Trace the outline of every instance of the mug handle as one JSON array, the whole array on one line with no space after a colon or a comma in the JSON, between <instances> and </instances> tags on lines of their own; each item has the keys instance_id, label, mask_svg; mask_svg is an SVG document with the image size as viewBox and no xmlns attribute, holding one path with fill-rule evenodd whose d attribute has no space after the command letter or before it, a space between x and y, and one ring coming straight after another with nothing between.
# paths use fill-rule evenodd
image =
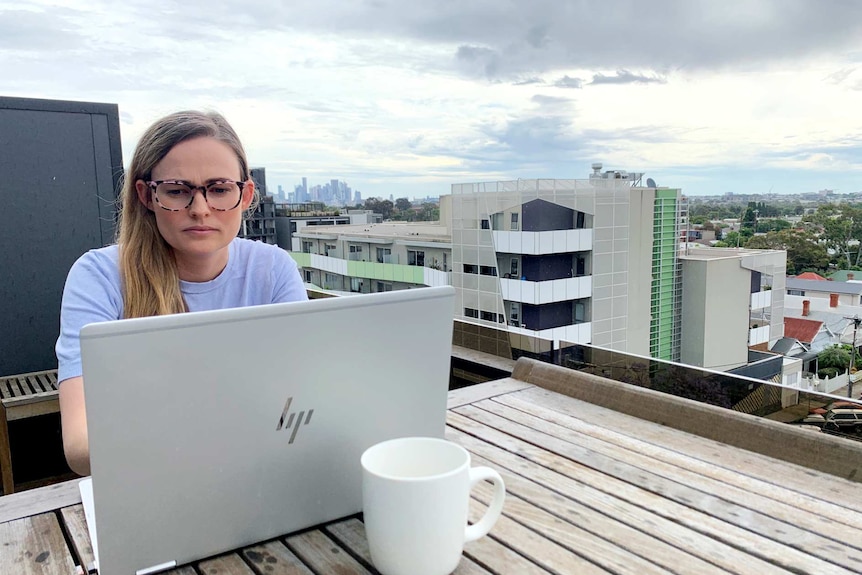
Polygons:
<instances>
[{"instance_id":1,"label":"mug handle","mask_svg":"<svg viewBox=\"0 0 862 575\"><path fill-rule=\"evenodd\" d=\"M494 494L493 499L488 509L480 521L472 525L467 526L465 530L465 543L474 541L484 536L489 532L496 522L501 514L505 498L505 486L502 478L497 471L487 467L475 467L470 469L469 473L471 490L479 482L486 479L491 480L494 486Z\"/></svg>"}]
</instances>

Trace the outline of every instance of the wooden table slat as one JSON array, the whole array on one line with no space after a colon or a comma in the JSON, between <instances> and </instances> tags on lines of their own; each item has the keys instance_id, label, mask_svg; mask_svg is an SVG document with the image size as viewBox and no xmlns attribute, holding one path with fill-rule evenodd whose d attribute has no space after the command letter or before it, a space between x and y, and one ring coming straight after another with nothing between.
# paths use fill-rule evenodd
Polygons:
<instances>
[{"instance_id":1,"label":"wooden table slat","mask_svg":"<svg viewBox=\"0 0 862 575\"><path fill-rule=\"evenodd\" d=\"M313 575L312 571L293 553L281 541L275 541L243 550L242 554L250 564L255 573L259 575Z\"/></svg>"},{"instance_id":2,"label":"wooden table slat","mask_svg":"<svg viewBox=\"0 0 862 575\"><path fill-rule=\"evenodd\" d=\"M81 497L78 485L80 478L69 481L0 497L0 525L6 522L37 514L56 510L64 507L81 503Z\"/></svg>"},{"instance_id":3,"label":"wooden table slat","mask_svg":"<svg viewBox=\"0 0 862 575\"><path fill-rule=\"evenodd\" d=\"M584 549L589 549L592 560L613 573L634 575L653 573L680 573L676 569L683 565L687 572L709 575L719 575L726 572L698 558L627 526L613 521L594 512L570 507L564 499L557 496L557 508L553 514L513 494L507 497L504 513L518 523L577 553ZM473 490L474 497L488 506L493 498L493 489L488 483L480 483ZM581 522L588 523L592 531L580 527Z\"/></svg>"},{"instance_id":4,"label":"wooden table slat","mask_svg":"<svg viewBox=\"0 0 862 575\"><path fill-rule=\"evenodd\" d=\"M198 569L202 575L254 575L254 572L238 554L232 553L198 563Z\"/></svg>"},{"instance_id":5,"label":"wooden table slat","mask_svg":"<svg viewBox=\"0 0 862 575\"><path fill-rule=\"evenodd\" d=\"M0 573L20 575L69 575L75 572L75 565L65 540L56 515L50 512L0 524Z\"/></svg>"},{"instance_id":6,"label":"wooden table slat","mask_svg":"<svg viewBox=\"0 0 862 575\"><path fill-rule=\"evenodd\" d=\"M328 525L324 529L329 535L360 558L366 564L370 566L372 562L363 523L357 519L349 520ZM463 557L453 575L488 575L489 571L480 566L467 557Z\"/></svg>"},{"instance_id":7,"label":"wooden table slat","mask_svg":"<svg viewBox=\"0 0 862 575\"><path fill-rule=\"evenodd\" d=\"M313 530L289 537L284 541L288 548L314 571L320 573L359 574L368 574L372 573L361 564L335 542L319 530Z\"/></svg>"},{"instance_id":8,"label":"wooden table slat","mask_svg":"<svg viewBox=\"0 0 862 575\"><path fill-rule=\"evenodd\" d=\"M862 514L862 500L859 496L859 485L842 478L744 450L706 438L689 434L570 397L564 396L539 388L533 388L514 397L499 397L500 403L520 408L530 404L575 417L587 423L617 431L625 430L625 436L662 447L667 447L684 439L685 443L684 452L703 461L722 466L740 476L738 480L743 481L748 477L762 481L794 498L800 495L815 501L822 514L843 513L852 510Z\"/></svg>"},{"instance_id":9,"label":"wooden table slat","mask_svg":"<svg viewBox=\"0 0 862 575\"><path fill-rule=\"evenodd\" d=\"M84 513L83 505L74 505L60 510L66 529L74 551L77 557L79 564L85 567L89 567L95 560Z\"/></svg>"},{"instance_id":10,"label":"wooden table slat","mask_svg":"<svg viewBox=\"0 0 862 575\"><path fill-rule=\"evenodd\" d=\"M610 572L539 533L526 527L504 514L499 519L488 536L465 546L465 553L478 562L499 573L540 573L547 571L564 574L575 573L582 575L603 575ZM480 517L487 508L484 504L474 498L470 502L470 517ZM491 545L495 540L500 545Z\"/></svg>"},{"instance_id":11,"label":"wooden table slat","mask_svg":"<svg viewBox=\"0 0 862 575\"><path fill-rule=\"evenodd\" d=\"M454 390L449 392L447 400L447 409L452 409L461 405L465 405L496 396L534 387L532 384L510 378L505 379L490 381Z\"/></svg>"},{"instance_id":12,"label":"wooden table slat","mask_svg":"<svg viewBox=\"0 0 862 575\"><path fill-rule=\"evenodd\" d=\"M776 540L788 542L824 560L847 564L857 553L842 542L842 534L847 534L847 528L822 516L802 513L789 504L780 502L752 493L745 492L725 483L652 459L641 454L573 431L565 427L501 405L487 400L486 407L505 413L508 423L527 428L563 441L580 453L581 461L586 464L593 462L605 472L623 478L636 478L640 481L647 477L646 481L666 497L688 505L708 510L716 516L731 521L744 514L754 530L766 534ZM498 414L472 406L459 409L484 412L493 417L502 417ZM853 540L862 545L862 531ZM833 548L832 542L842 543L839 550Z\"/></svg>"},{"instance_id":13,"label":"wooden table slat","mask_svg":"<svg viewBox=\"0 0 862 575\"><path fill-rule=\"evenodd\" d=\"M570 416L537 407L537 413L529 413L490 400L479 402L477 406L503 417L593 451L657 475L684 487L675 491L683 498L689 498L692 491L714 495L734 506L740 506L759 513L768 518L792 524L790 528L800 540L821 548L820 553L830 554L822 548L829 543L821 537L843 542L847 538L858 550L862 550L862 524L858 515L842 514L848 523L842 525L830 515L826 505L821 513L814 504L801 508L784 500L771 498L769 484L763 485L762 490L747 491L727 482L728 475L714 476L716 466L704 463L688 456L677 453L672 464L667 462L669 449L661 453L634 439L622 440L617 433L612 439L606 429L598 432L596 427L582 422ZM690 434L679 432L680 441L688 442L691 438ZM775 526L776 532L786 530L779 526ZM800 530L808 530L814 537Z\"/></svg>"},{"instance_id":14,"label":"wooden table slat","mask_svg":"<svg viewBox=\"0 0 862 575\"><path fill-rule=\"evenodd\" d=\"M671 571L682 565L699 573L739 573L742 566L749 571L755 567L760 575L778 575L787 571L748 555L735 548L635 506L577 483L569 478L526 461L515 462L519 458L501 450L481 449L495 459L489 460L474 453L473 465L484 465L497 469L505 480L508 494L521 499L538 508L585 529L599 537L608 537L641 556L664 566ZM469 449L482 443L456 431L446 435ZM544 482L538 483L513 470L514 467Z\"/></svg>"},{"instance_id":15,"label":"wooden table slat","mask_svg":"<svg viewBox=\"0 0 862 575\"><path fill-rule=\"evenodd\" d=\"M750 514L737 514L736 520L744 524L736 525L731 514L721 513L725 518L720 517L709 505L696 505L671 498L663 491L668 481L656 484L656 476L636 469L632 470L622 463L604 460L600 456L565 441L547 437L534 430L514 424L504 424L493 427L457 413L450 413L448 422L453 427L554 470L632 503L664 517L684 524L688 527L737 547L750 554L782 566L795 567L801 565L811 573L824 572L824 562L796 548L786 541L777 540L775 533L768 539L756 521L752 523ZM851 573L832 563L827 565L829 572ZM484 416L497 417L482 410L475 410ZM718 500L715 505L722 507L727 505ZM560 454L571 461L561 462Z\"/></svg>"}]
</instances>

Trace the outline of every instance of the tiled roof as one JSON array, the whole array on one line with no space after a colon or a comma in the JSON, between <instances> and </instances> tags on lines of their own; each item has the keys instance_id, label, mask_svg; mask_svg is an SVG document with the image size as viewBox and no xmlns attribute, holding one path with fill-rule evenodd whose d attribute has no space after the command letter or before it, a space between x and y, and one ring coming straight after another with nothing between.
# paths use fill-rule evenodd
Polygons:
<instances>
[{"instance_id":1,"label":"tiled roof","mask_svg":"<svg viewBox=\"0 0 862 575\"><path fill-rule=\"evenodd\" d=\"M795 279L804 280L809 280L828 281L825 277L819 275L819 274L812 272L806 272L794 277ZM841 281L846 281L842 279Z\"/></svg>"},{"instance_id":2,"label":"tiled roof","mask_svg":"<svg viewBox=\"0 0 862 575\"><path fill-rule=\"evenodd\" d=\"M784 317L784 337L794 338L804 343L811 343L819 332L824 322L798 318Z\"/></svg>"}]
</instances>

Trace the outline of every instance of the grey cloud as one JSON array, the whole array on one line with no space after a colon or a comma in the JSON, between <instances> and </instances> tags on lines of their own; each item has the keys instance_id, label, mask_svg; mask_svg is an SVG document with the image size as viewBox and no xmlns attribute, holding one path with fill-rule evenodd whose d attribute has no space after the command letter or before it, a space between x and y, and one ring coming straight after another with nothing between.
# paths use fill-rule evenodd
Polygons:
<instances>
[{"instance_id":1,"label":"grey cloud","mask_svg":"<svg viewBox=\"0 0 862 575\"><path fill-rule=\"evenodd\" d=\"M635 74L627 70L618 70L615 75L607 76L600 73L595 74L590 84L592 85L607 84L623 84L642 83L640 84L656 83L663 84L667 82L665 78L657 76L650 76Z\"/></svg>"},{"instance_id":2,"label":"grey cloud","mask_svg":"<svg viewBox=\"0 0 862 575\"><path fill-rule=\"evenodd\" d=\"M554 83L555 87L580 89L583 85L583 80L579 78L572 77L565 75Z\"/></svg>"},{"instance_id":3,"label":"grey cloud","mask_svg":"<svg viewBox=\"0 0 862 575\"><path fill-rule=\"evenodd\" d=\"M539 84L543 84L546 82L542 78L538 77L531 77L527 78L513 82L513 85L517 86L532 85Z\"/></svg>"},{"instance_id":4,"label":"grey cloud","mask_svg":"<svg viewBox=\"0 0 862 575\"><path fill-rule=\"evenodd\" d=\"M857 69L854 67L849 67L837 71L833 73L826 77L826 80L831 82L835 84L840 84Z\"/></svg>"},{"instance_id":5,"label":"grey cloud","mask_svg":"<svg viewBox=\"0 0 862 575\"><path fill-rule=\"evenodd\" d=\"M495 0L423 2L419 0L385 0L346 2L335 0L277 3L230 0L213 4L205 0L189 0L177 9L190 20L205 19L219 26L227 21L259 31L276 30L331 34L341 38L377 42L381 38L414 41L441 46L459 46L449 59L436 63L441 68L454 67L465 74L507 81L543 74L553 70L578 68L639 70L710 69L761 64L775 61L789 62L822 54L858 50L858 39L862 34L862 3L844 0L730 0L720 3L709 0L521 0L501 4Z\"/></svg>"}]
</instances>

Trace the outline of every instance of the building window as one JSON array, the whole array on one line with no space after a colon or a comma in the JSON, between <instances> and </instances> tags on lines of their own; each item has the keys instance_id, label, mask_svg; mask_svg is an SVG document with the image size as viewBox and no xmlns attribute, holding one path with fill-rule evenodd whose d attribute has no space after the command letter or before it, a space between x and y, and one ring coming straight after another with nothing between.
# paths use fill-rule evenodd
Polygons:
<instances>
[{"instance_id":1,"label":"building window","mask_svg":"<svg viewBox=\"0 0 862 575\"><path fill-rule=\"evenodd\" d=\"M490 223L488 219L482 219L481 222L481 229L490 229Z\"/></svg>"},{"instance_id":2,"label":"building window","mask_svg":"<svg viewBox=\"0 0 862 575\"><path fill-rule=\"evenodd\" d=\"M350 291L358 293L362 291L363 281L359 278L350 278Z\"/></svg>"},{"instance_id":3,"label":"building window","mask_svg":"<svg viewBox=\"0 0 862 575\"><path fill-rule=\"evenodd\" d=\"M787 291L788 296L789 295L804 296L805 292L801 290L789 289Z\"/></svg>"},{"instance_id":4,"label":"building window","mask_svg":"<svg viewBox=\"0 0 862 575\"><path fill-rule=\"evenodd\" d=\"M447 260L447 254L444 250L443 255L443 267L442 271L446 272L448 271Z\"/></svg>"},{"instance_id":5,"label":"building window","mask_svg":"<svg viewBox=\"0 0 862 575\"><path fill-rule=\"evenodd\" d=\"M496 313L492 312L482 311L481 314L481 319L487 321L495 322L495 324L498 320L498 317Z\"/></svg>"},{"instance_id":6,"label":"building window","mask_svg":"<svg viewBox=\"0 0 862 575\"><path fill-rule=\"evenodd\" d=\"M586 275L586 257L583 255L576 255L574 259L575 266L574 273L575 277L580 277Z\"/></svg>"},{"instance_id":7,"label":"building window","mask_svg":"<svg viewBox=\"0 0 862 575\"><path fill-rule=\"evenodd\" d=\"M519 302L510 302L510 306L509 313L510 324L517 327L520 326L520 316L521 306Z\"/></svg>"},{"instance_id":8,"label":"building window","mask_svg":"<svg viewBox=\"0 0 862 575\"><path fill-rule=\"evenodd\" d=\"M304 274L305 282L309 283L313 283L313 272L309 270L304 270Z\"/></svg>"},{"instance_id":9,"label":"building window","mask_svg":"<svg viewBox=\"0 0 862 575\"><path fill-rule=\"evenodd\" d=\"M325 289L336 289L340 288L339 276L335 274L325 273L324 284Z\"/></svg>"},{"instance_id":10,"label":"building window","mask_svg":"<svg viewBox=\"0 0 862 575\"><path fill-rule=\"evenodd\" d=\"M313 246L313 242L303 240L302 243L302 252L305 253L312 253Z\"/></svg>"},{"instance_id":11,"label":"building window","mask_svg":"<svg viewBox=\"0 0 862 575\"><path fill-rule=\"evenodd\" d=\"M408 250L408 265L415 266L425 266L425 255L424 251Z\"/></svg>"},{"instance_id":12,"label":"building window","mask_svg":"<svg viewBox=\"0 0 862 575\"><path fill-rule=\"evenodd\" d=\"M474 274L478 274L478 266L471 264L463 264L463 267L464 273Z\"/></svg>"},{"instance_id":13,"label":"building window","mask_svg":"<svg viewBox=\"0 0 862 575\"><path fill-rule=\"evenodd\" d=\"M497 276L497 272L496 267L492 266L480 266L480 275L493 276Z\"/></svg>"},{"instance_id":14,"label":"building window","mask_svg":"<svg viewBox=\"0 0 862 575\"><path fill-rule=\"evenodd\" d=\"M583 229L585 226L585 213L581 212L576 212L575 228L578 229Z\"/></svg>"},{"instance_id":15,"label":"building window","mask_svg":"<svg viewBox=\"0 0 862 575\"><path fill-rule=\"evenodd\" d=\"M465 317L475 318L479 318L479 313L477 309L469 308L464 308L464 313Z\"/></svg>"},{"instance_id":16,"label":"building window","mask_svg":"<svg viewBox=\"0 0 862 575\"><path fill-rule=\"evenodd\" d=\"M516 279L520 277L519 270L519 258L511 258L510 265L511 272L511 276Z\"/></svg>"},{"instance_id":17,"label":"building window","mask_svg":"<svg viewBox=\"0 0 862 575\"><path fill-rule=\"evenodd\" d=\"M388 283L381 282L377 282L377 292L385 292L392 291L392 284Z\"/></svg>"},{"instance_id":18,"label":"building window","mask_svg":"<svg viewBox=\"0 0 862 575\"><path fill-rule=\"evenodd\" d=\"M330 244L325 244L325 248L324 246L326 256L334 255L334 253L336 249L336 245Z\"/></svg>"},{"instance_id":19,"label":"building window","mask_svg":"<svg viewBox=\"0 0 862 575\"><path fill-rule=\"evenodd\" d=\"M376 257L378 263L391 263L391 248L376 248Z\"/></svg>"},{"instance_id":20,"label":"building window","mask_svg":"<svg viewBox=\"0 0 862 575\"><path fill-rule=\"evenodd\" d=\"M584 323L586 320L586 305L582 302L575 302L573 308L573 323L575 324Z\"/></svg>"},{"instance_id":21,"label":"building window","mask_svg":"<svg viewBox=\"0 0 862 575\"><path fill-rule=\"evenodd\" d=\"M513 231L518 231L519 229L519 214L517 213L512 213L511 215L511 219L510 230Z\"/></svg>"},{"instance_id":22,"label":"building window","mask_svg":"<svg viewBox=\"0 0 862 575\"><path fill-rule=\"evenodd\" d=\"M363 254L363 249L361 245L349 245L349 260L354 261L360 261L360 260L364 261Z\"/></svg>"}]
</instances>

